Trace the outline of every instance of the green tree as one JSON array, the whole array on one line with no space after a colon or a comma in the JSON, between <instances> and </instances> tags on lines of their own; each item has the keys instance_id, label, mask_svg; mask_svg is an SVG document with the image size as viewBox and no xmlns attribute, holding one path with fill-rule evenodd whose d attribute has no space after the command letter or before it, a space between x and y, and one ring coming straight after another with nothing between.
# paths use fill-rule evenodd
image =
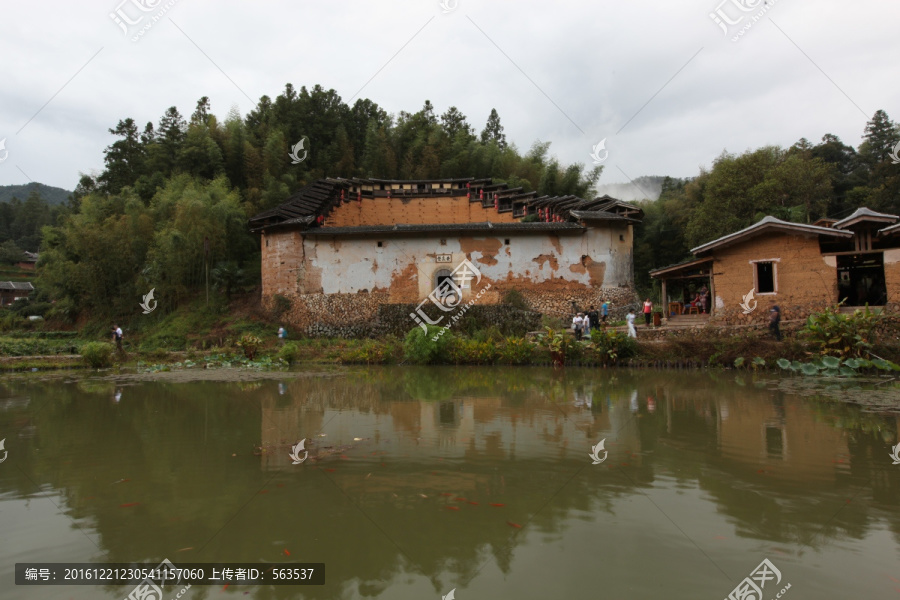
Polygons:
<instances>
[{"instance_id":1,"label":"green tree","mask_svg":"<svg viewBox=\"0 0 900 600\"><path fill-rule=\"evenodd\" d=\"M15 264L24 258L24 251L16 245L14 241L10 240L5 240L0 246L0 263L9 264Z\"/></svg>"},{"instance_id":2,"label":"green tree","mask_svg":"<svg viewBox=\"0 0 900 600\"><path fill-rule=\"evenodd\" d=\"M492 108L485 126L480 135L481 143L486 143L494 140L500 148L505 148L507 144L503 126L501 124L499 115L496 109Z\"/></svg>"}]
</instances>

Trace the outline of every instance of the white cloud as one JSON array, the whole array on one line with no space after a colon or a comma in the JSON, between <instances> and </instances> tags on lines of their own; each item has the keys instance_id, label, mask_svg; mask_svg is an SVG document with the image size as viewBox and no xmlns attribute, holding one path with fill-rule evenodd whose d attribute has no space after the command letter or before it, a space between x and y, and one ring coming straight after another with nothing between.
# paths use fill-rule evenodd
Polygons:
<instances>
[{"instance_id":1,"label":"white cloud","mask_svg":"<svg viewBox=\"0 0 900 600\"><path fill-rule=\"evenodd\" d=\"M479 132L493 106L499 111L509 140L525 151L535 140L552 141L551 152L562 161L590 164L590 147L606 136L610 154L600 183L627 182L620 169L631 175L693 176L725 149L736 152L767 144L789 145L804 136L815 142L829 132L856 146L867 118L880 107L899 120L900 82L892 75L897 49L894 26L900 16L900 5L819 0L814 9L796 0L779 0L737 44L727 40L709 17L717 1L565 2L459 0L458 9L444 16L437 1L311 3L281 0L255 4L233 0L179 0L138 43L129 42L109 17L120 0L93 0L77 4L55 0L39 4L7 3L0 9L0 50L7 59L0 63L0 139L7 136L10 158L0 165L0 185L26 182L19 168L38 181L72 189L80 172L102 169L103 150L113 139L106 131L123 118L155 122L171 104L188 116L200 96L210 96L214 112L223 118L233 104L245 115L261 95L277 96L286 84L333 87L346 101L381 68L359 95L372 99L389 112L418 110L427 97L440 113L455 104ZM64 86L100 47L97 57ZM23 124L62 88L24 129ZM670 82L666 83L702 47L698 55Z\"/></svg>"}]
</instances>

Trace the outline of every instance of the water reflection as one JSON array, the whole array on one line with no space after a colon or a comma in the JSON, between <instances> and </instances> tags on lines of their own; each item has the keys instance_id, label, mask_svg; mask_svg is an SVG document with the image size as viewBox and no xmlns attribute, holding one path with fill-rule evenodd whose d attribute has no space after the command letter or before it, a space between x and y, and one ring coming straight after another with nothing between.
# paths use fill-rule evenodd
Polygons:
<instances>
[{"instance_id":1,"label":"water reflection","mask_svg":"<svg viewBox=\"0 0 900 600\"><path fill-rule=\"evenodd\" d=\"M765 553L781 552L794 581L840 589L883 594L890 581L855 578L900 549L900 468L892 467L887 453L897 439L899 419L789 394L761 379L741 386L729 375L580 370L453 368L356 369L340 375L305 376L274 382L127 385L97 378L48 381L18 380L0 384L0 438L7 437L8 460L0 466L0 527L12 533L1 551L0 576L9 579L15 559L74 561L314 561L328 564L326 587L252 589L253 598L437 597L454 586L487 597L561 597L536 572L534 562L560 560L570 598L595 594L599 579L609 594L646 598L659 589L638 574L650 563L675 599L727 593ZM801 558L812 548L826 555L838 547L844 572L823 575ZM71 529L74 522L87 537L53 549L45 536ZM289 446L306 437L310 460L293 466ZM604 438L609 460L593 466L588 454ZM66 592L58 597L95 597L92 588L40 588ZM57 597L17 588L9 598ZM220 590L196 587L195 598L215 597ZM618 553L595 560L599 544ZM123 597L122 590L108 589L107 597Z\"/></svg>"}]
</instances>

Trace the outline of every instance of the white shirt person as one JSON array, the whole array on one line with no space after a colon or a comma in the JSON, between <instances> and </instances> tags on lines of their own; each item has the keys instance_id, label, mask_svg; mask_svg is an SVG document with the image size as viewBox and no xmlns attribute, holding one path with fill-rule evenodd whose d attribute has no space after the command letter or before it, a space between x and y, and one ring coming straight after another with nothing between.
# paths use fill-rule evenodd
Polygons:
<instances>
[{"instance_id":1,"label":"white shirt person","mask_svg":"<svg viewBox=\"0 0 900 600\"><path fill-rule=\"evenodd\" d=\"M634 324L635 320L635 315L633 310L629 310L629 311L626 317L627 324L628 330L628 335L633 338L637 338L636 331Z\"/></svg>"}]
</instances>

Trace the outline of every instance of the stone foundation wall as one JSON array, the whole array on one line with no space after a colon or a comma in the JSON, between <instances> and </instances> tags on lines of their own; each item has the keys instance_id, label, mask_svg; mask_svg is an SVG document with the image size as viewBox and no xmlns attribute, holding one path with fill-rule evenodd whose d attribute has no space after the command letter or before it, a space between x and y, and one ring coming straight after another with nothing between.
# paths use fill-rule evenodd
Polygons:
<instances>
[{"instance_id":1,"label":"stone foundation wall","mask_svg":"<svg viewBox=\"0 0 900 600\"><path fill-rule=\"evenodd\" d=\"M533 310L549 316L570 319L574 316L573 301L579 312L588 312L593 305L599 313L603 300L610 300L610 320L620 320L624 319L629 307L634 308L638 312L641 302L632 286L595 289L584 288L578 289L574 288L555 290L518 290ZM507 291L501 288L500 293Z\"/></svg>"},{"instance_id":2,"label":"stone foundation wall","mask_svg":"<svg viewBox=\"0 0 900 600\"><path fill-rule=\"evenodd\" d=\"M668 328L664 319L662 326L646 328L641 325L637 327L637 341L660 341L668 339L691 338L699 335L711 337L744 335L749 334L761 337L770 336L767 325L756 323L745 326L720 326L711 321L708 325L688 328ZM798 319L799 320L782 321L780 329L783 336L793 336L805 326L806 320Z\"/></svg>"},{"instance_id":3,"label":"stone foundation wall","mask_svg":"<svg viewBox=\"0 0 900 600\"><path fill-rule=\"evenodd\" d=\"M291 302L291 307L280 318L292 336L299 335L314 337L370 337L388 334L403 335L417 325L409 315L418 307L412 303L397 303L389 292L349 294L305 294L285 295ZM604 298L611 301L610 319L622 320L629 306L637 307L638 299L633 289L629 287L591 290L582 286L559 285L559 289L531 290L518 290L525 299L528 309L517 309L502 302L504 295L513 288L493 287L466 311L463 321L472 319L477 329L497 326L504 331L532 331L540 329L542 315L571 319L573 300L580 311L587 311L592 304L599 310ZM434 320L441 314L427 302L423 308ZM268 310L274 309L274 302L269 298L264 300L264 307Z\"/></svg>"}]
</instances>

